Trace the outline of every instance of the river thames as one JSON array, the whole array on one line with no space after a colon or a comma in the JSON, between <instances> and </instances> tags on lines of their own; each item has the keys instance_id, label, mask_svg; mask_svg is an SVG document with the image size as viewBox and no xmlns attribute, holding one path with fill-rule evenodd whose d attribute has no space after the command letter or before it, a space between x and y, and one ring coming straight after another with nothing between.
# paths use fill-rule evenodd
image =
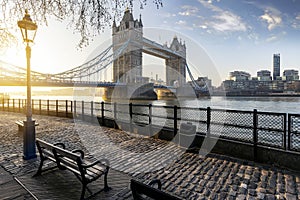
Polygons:
<instances>
[{"instance_id":1,"label":"river thames","mask_svg":"<svg viewBox=\"0 0 300 200\"><path fill-rule=\"evenodd\" d=\"M274 112L300 114L300 97L229 97L213 96L210 98L188 99L165 100L145 101L131 101L132 103L137 104L143 104L164 105L177 105L183 107L195 107L206 108L208 107L222 109L238 110L249 111L256 109L259 111ZM100 102L104 100L101 97L89 96L56 96L48 95L46 96L33 96L33 99L52 100L68 100L85 101L87 102L89 101ZM22 99L27 98L24 96L11 96L11 98ZM130 102L125 100L123 103Z\"/></svg>"},{"instance_id":2,"label":"river thames","mask_svg":"<svg viewBox=\"0 0 300 200\"><path fill-rule=\"evenodd\" d=\"M132 101L132 103L139 104L167 105L177 105L183 107L196 107L205 108L209 107L213 108L224 109L251 111L256 108L258 111L275 112L300 114L300 97L240 97L213 96L210 98L188 99L171 99L148 101ZM86 88L83 90L80 88L73 88L56 89L44 87L33 87L33 94L32 99L51 100L63 100L90 101L99 102L103 101L102 97L102 93L101 89L90 88ZM25 91L25 87L4 87L0 87L0 92L4 92L9 94L11 99L26 99ZM123 100L124 103L129 103L129 101ZM17 92L16 88L20 91Z\"/></svg>"}]
</instances>

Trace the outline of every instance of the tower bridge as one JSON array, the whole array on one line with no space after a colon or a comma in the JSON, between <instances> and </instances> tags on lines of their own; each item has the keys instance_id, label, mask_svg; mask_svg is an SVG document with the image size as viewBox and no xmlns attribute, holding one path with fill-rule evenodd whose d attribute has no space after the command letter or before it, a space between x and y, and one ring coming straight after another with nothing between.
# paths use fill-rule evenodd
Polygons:
<instances>
[{"instance_id":1,"label":"tower bridge","mask_svg":"<svg viewBox=\"0 0 300 200\"><path fill-rule=\"evenodd\" d=\"M107 99L115 95L121 98L129 98L156 99L157 95L154 91L154 87L153 83L148 83L149 78L142 76L143 65L142 61L143 53L164 59L166 68L166 83L167 87L156 86L157 89L174 91L174 84L178 87L182 87L186 85L186 70L191 78L194 90L204 91L205 89L198 87L191 74L186 61L186 45L175 36L170 46L162 45L143 36L143 25L141 15L139 19L134 19L131 12L128 8L124 13L124 15L118 26L113 20L112 33L112 44L92 59L81 65L60 73L54 74L46 74L34 71L31 72L32 86L83 86L104 87ZM0 86L16 85L21 86L26 84L26 69L0 61ZM113 71L112 80L108 82L103 80L102 75L112 66Z\"/></svg>"}]
</instances>

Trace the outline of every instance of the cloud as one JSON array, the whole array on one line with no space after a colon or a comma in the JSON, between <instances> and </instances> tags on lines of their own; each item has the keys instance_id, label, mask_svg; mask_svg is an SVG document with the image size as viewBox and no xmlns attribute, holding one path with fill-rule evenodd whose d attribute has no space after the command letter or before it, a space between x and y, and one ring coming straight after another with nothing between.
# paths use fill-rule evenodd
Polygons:
<instances>
[{"instance_id":1,"label":"cloud","mask_svg":"<svg viewBox=\"0 0 300 200\"><path fill-rule=\"evenodd\" d=\"M298 14L292 22L292 27L295 29L300 29L300 14Z\"/></svg>"},{"instance_id":2,"label":"cloud","mask_svg":"<svg viewBox=\"0 0 300 200\"><path fill-rule=\"evenodd\" d=\"M159 15L163 18L172 18L176 17L176 14L170 13L163 13Z\"/></svg>"},{"instance_id":3,"label":"cloud","mask_svg":"<svg viewBox=\"0 0 300 200\"><path fill-rule=\"evenodd\" d=\"M217 15L213 17L216 21L210 23L210 24L212 27L214 29L221 32L232 31L230 32L241 31L245 31L247 30L246 26L242 21L240 17L230 12L223 12L225 13L220 13L220 15Z\"/></svg>"},{"instance_id":4,"label":"cloud","mask_svg":"<svg viewBox=\"0 0 300 200\"><path fill-rule=\"evenodd\" d=\"M197 28L206 29L209 27L207 25L203 25L193 24L193 27Z\"/></svg>"},{"instance_id":5,"label":"cloud","mask_svg":"<svg viewBox=\"0 0 300 200\"><path fill-rule=\"evenodd\" d=\"M276 36L271 36L267 38L266 41L268 42L272 42L277 40L279 38Z\"/></svg>"},{"instance_id":6,"label":"cloud","mask_svg":"<svg viewBox=\"0 0 300 200\"><path fill-rule=\"evenodd\" d=\"M273 34L267 38L266 37L266 42L274 42L279 40L283 38L287 33L286 31L283 31L279 33L275 35L276 34Z\"/></svg>"},{"instance_id":7,"label":"cloud","mask_svg":"<svg viewBox=\"0 0 300 200\"><path fill-rule=\"evenodd\" d=\"M232 32L243 31L243 32L247 30L247 26L246 25L243 21L241 17L229 11L224 10L212 4L211 2L203 0L198 0L203 6L213 12L213 13L212 17L206 20L206 25L216 31L221 32Z\"/></svg>"},{"instance_id":8,"label":"cloud","mask_svg":"<svg viewBox=\"0 0 300 200\"><path fill-rule=\"evenodd\" d=\"M182 20L180 20L176 22L176 24L181 25L186 25L187 24L186 21Z\"/></svg>"},{"instance_id":9,"label":"cloud","mask_svg":"<svg viewBox=\"0 0 300 200\"><path fill-rule=\"evenodd\" d=\"M188 30L193 30L193 27L188 24L185 20L180 20L175 23L180 26L182 28Z\"/></svg>"},{"instance_id":10,"label":"cloud","mask_svg":"<svg viewBox=\"0 0 300 200\"><path fill-rule=\"evenodd\" d=\"M264 14L260 16L260 19L263 21L267 22L268 26L268 30L270 31L277 27L281 25L282 22L281 13L280 11L276 9L271 7L267 7L264 12Z\"/></svg>"},{"instance_id":11,"label":"cloud","mask_svg":"<svg viewBox=\"0 0 300 200\"><path fill-rule=\"evenodd\" d=\"M196 16L199 11L199 9L197 7L188 5L185 5L181 7L183 11L178 13L179 15L184 16Z\"/></svg>"}]
</instances>

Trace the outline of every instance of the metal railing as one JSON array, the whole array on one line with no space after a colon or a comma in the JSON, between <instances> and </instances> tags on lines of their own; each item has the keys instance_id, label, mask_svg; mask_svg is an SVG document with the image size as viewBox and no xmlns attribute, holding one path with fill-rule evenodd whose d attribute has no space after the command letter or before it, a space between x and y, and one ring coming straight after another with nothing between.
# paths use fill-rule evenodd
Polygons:
<instances>
[{"instance_id":1,"label":"metal railing","mask_svg":"<svg viewBox=\"0 0 300 200\"><path fill-rule=\"evenodd\" d=\"M32 108L33 114L51 115L54 116L79 118L92 117L96 118L104 124L106 119L110 119L116 122L125 122L131 125L137 125L149 128L149 132L154 127L158 127L170 130L177 134L181 123L190 123L197 126L197 134L206 137L218 138L236 142L246 143L254 146L254 150L257 146L261 147L272 148L292 152L300 152L300 114L293 114L253 111L228 110L226 109L198 108L171 106L163 106L148 104L149 105L139 104L125 104L105 102L93 102L62 100L32 100ZM26 100L22 99L1 99L0 105L3 111L20 112L25 112Z\"/></svg>"}]
</instances>

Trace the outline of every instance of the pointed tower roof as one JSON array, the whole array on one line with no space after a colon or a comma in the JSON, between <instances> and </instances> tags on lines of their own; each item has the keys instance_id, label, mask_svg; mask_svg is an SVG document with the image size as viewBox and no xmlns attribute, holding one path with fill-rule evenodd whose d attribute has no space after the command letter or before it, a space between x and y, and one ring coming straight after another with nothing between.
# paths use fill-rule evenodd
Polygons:
<instances>
[{"instance_id":1,"label":"pointed tower roof","mask_svg":"<svg viewBox=\"0 0 300 200\"><path fill-rule=\"evenodd\" d=\"M116 27L116 22L114 17L113 23L112 27L113 25L113 28Z\"/></svg>"},{"instance_id":2,"label":"pointed tower roof","mask_svg":"<svg viewBox=\"0 0 300 200\"><path fill-rule=\"evenodd\" d=\"M124 15L122 19L122 22L125 22L134 21L133 16L128 7L127 7L124 13Z\"/></svg>"},{"instance_id":3,"label":"pointed tower roof","mask_svg":"<svg viewBox=\"0 0 300 200\"><path fill-rule=\"evenodd\" d=\"M142 18L141 17L141 13L140 16L139 23L141 27L143 27Z\"/></svg>"}]
</instances>

